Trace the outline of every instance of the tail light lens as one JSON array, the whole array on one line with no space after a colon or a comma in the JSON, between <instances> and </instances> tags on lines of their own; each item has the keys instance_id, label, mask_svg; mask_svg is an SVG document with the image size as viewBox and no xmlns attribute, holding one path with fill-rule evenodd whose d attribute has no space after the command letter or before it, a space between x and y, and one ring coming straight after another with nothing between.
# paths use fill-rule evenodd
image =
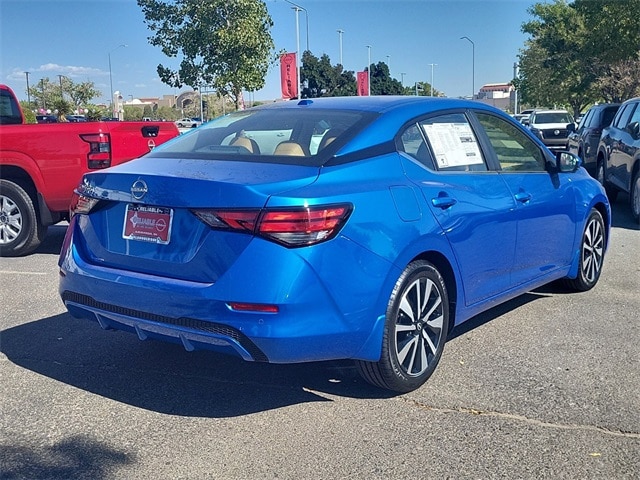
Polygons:
<instances>
[{"instance_id":1,"label":"tail light lens","mask_svg":"<svg viewBox=\"0 0 640 480\"><path fill-rule=\"evenodd\" d=\"M89 144L89 152L87 156L88 169L100 169L109 167L111 164L111 147L109 134L100 133L98 134L86 134L80 135L81 139Z\"/></svg>"},{"instance_id":2,"label":"tail light lens","mask_svg":"<svg viewBox=\"0 0 640 480\"><path fill-rule=\"evenodd\" d=\"M283 245L290 248L314 245L328 240L336 236L346 222L353 208L350 204L327 205L304 207L289 209L237 210L224 210L210 209L196 210L192 212L212 228L226 230L241 231L254 234Z\"/></svg>"},{"instance_id":3,"label":"tail light lens","mask_svg":"<svg viewBox=\"0 0 640 480\"><path fill-rule=\"evenodd\" d=\"M88 197L83 195L76 190L73 193L69 209L69 218L71 219L74 215L79 214L87 214L95 207L99 200L94 198Z\"/></svg>"}]
</instances>

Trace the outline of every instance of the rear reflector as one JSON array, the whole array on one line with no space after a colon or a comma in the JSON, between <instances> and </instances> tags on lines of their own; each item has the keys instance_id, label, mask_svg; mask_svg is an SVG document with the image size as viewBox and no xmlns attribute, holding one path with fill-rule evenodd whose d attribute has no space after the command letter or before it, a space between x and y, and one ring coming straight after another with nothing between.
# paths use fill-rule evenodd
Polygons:
<instances>
[{"instance_id":1,"label":"rear reflector","mask_svg":"<svg viewBox=\"0 0 640 480\"><path fill-rule=\"evenodd\" d=\"M229 302L227 304L231 310L238 311L251 312L274 313L278 313L279 309L277 305L265 304L244 303L238 302Z\"/></svg>"}]
</instances>

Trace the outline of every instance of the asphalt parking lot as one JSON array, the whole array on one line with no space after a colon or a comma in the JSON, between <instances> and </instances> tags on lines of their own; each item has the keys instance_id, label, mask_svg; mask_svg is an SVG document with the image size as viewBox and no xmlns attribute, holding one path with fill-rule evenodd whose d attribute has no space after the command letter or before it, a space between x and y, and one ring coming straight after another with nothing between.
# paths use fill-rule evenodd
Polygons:
<instances>
[{"instance_id":1,"label":"asphalt parking lot","mask_svg":"<svg viewBox=\"0 0 640 480\"><path fill-rule=\"evenodd\" d=\"M295 365L253 364L207 352L185 352L181 347L139 340L131 334L103 331L95 324L70 317L57 296L57 256L66 227L54 226L38 252L25 258L0 258L0 479L305 479L485 479L638 479L640 473L640 229L632 221L626 198L622 196L614 206L614 229L601 281L590 293L568 294L555 284L536 290L475 318L453 332L437 371L424 387L405 395L392 395L365 384L349 361Z\"/></svg>"}]
</instances>

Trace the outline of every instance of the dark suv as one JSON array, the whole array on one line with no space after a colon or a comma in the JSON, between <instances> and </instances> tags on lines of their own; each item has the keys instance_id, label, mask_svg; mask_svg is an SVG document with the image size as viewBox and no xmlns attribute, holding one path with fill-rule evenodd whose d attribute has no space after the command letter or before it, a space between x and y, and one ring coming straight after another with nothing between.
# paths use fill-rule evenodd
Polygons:
<instances>
[{"instance_id":1,"label":"dark suv","mask_svg":"<svg viewBox=\"0 0 640 480\"><path fill-rule=\"evenodd\" d=\"M599 142L603 128L609 126L619 108L620 104L599 104L590 108L582 118L576 131L569 134L567 142L567 149L582 158L583 165L592 176L596 177L597 155Z\"/></svg>"},{"instance_id":2,"label":"dark suv","mask_svg":"<svg viewBox=\"0 0 640 480\"><path fill-rule=\"evenodd\" d=\"M615 200L618 192L622 191L629 194L632 212L635 219L640 223L640 98L634 98L623 103L620 107L610 126L603 129L598 149L597 166L597 178L605 187L611 201Z\"/></svg>"}]
</instances>

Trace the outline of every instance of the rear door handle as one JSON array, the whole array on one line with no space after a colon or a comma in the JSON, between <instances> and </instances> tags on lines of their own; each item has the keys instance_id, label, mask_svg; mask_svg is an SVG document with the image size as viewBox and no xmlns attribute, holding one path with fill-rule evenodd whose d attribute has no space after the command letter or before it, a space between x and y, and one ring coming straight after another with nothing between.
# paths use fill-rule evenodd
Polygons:
<instances>
[{"instance_id":1,"label":"rear door handle","mask_svg":"<svg viewBox=\"0 0 640 480\"><path fill-rule=\"evenodd\" d=\"M448 208L449 208L457 203L457 200L451 197L445 196L440 197L432 198L432 202L433 206L444 210Z\"/></svg>"}]
</instances>

